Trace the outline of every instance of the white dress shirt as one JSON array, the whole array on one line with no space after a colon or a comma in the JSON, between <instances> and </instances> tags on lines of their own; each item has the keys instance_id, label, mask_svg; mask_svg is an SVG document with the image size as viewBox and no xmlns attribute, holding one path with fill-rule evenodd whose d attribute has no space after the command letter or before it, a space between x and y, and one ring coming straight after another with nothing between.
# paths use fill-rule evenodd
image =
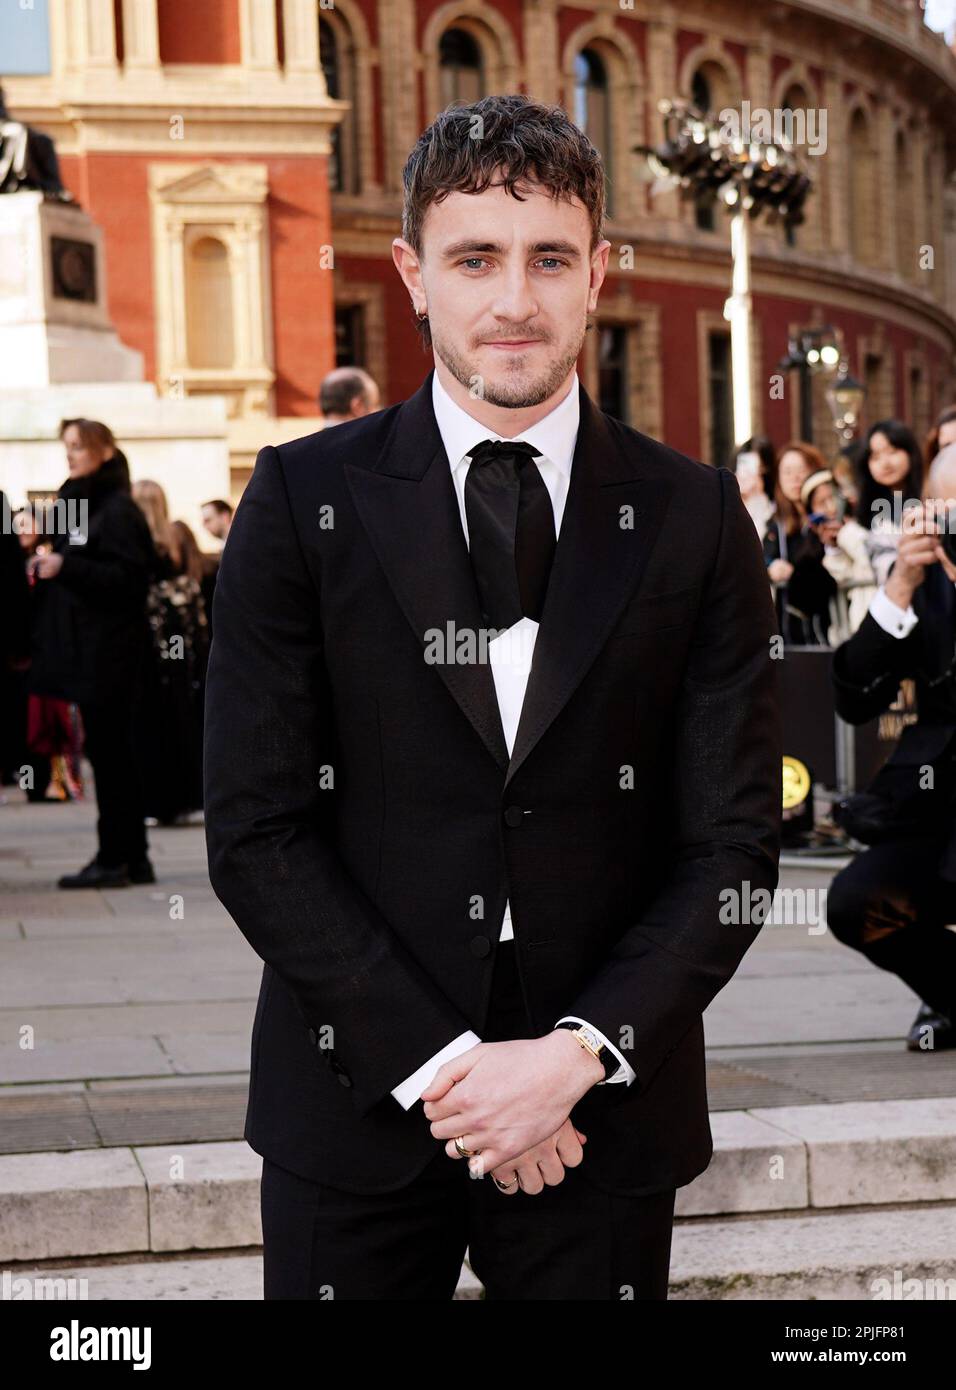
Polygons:
<instances>
[{"instance_id":1,"label":"white dress shirt","mask_svg":"<svg viewBox=\"0 0 956 1390\"><path fill-rule=\"evenodd\" d=\"M551 497L556 537L559 533L567 497L580 413L578 378L576 374L566 395L547 416L513 439L530 443L540 454L534 460ZM508 752L512 751L530 671L538 623L524 616L517 623L488 643L488 651ZM468 530L465 503L465 482L471 462L467 452L484 439L503 439L462 409L441 385L437 371L433 375L433 407L454 482L465 539L468 544ZM406 1111L418 1099L444 1063L482 1041L470 1029L445 1046L391 1092ZM619 1051L596 1029L592 1029L621 1064L602 1084L634 1081L636 1073ZM506 902L498 941L514 939L510 902ZM555 1022L586 1022L573 1016L564 1016Z\"/></svg>"},{"instance_id":2,"label":"white dress shirt","mask_svg":"<svg viewBox=\"0 0 956 1390\"><path fill-rule=\"evenodd\" d=\"M885 590L885 586L881 585L871 600L869 611L879 625L890 634L901 639L905 638L919 620L911 604L904 610L889 598Z\"/></svg>"},{"instance_id":3,"label":"white dress shirt","mask_svg":"<svg viewBox=\"0 0 956 1390\"><path fill-rule=\"evenodd\" d=\"M885 591L885 585L880 585L869 606L869 612L881 627L892 635L901 639L906 637L919 620L911 604L904 610L889 598Z\"/></svg>"}]
</instances>

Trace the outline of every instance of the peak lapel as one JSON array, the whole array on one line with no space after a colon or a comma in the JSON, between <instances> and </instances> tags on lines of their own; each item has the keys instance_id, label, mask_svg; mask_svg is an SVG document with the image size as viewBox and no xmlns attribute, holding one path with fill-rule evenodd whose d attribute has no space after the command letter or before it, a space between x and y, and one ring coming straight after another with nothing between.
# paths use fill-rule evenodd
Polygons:
<instances>
[{"instance_id":1,"label":"peak lapel","mask_svg":"<svg viewBox=\"0 0 956 1390\"><path fill-rule=\"evenodd\" d=\"M505 787L572 695L605 642L626 601L634 596L657 537L673 486L666 479L642 475L640 459L624 452L603 416L580 384L580 419L567 498L544 607L536 637L530 674L507 776Z\"/></svg>"},{"instance_id":2,"label":"peak lapel","mask_svg":"<svg viewBox=\"0 0 956 1390\"><path fill-rule=\"evenodd\" d=\"M465 633L478 633L482 626L477 594L448 461L432 408L432 371L420 388L401 406L378 460L370 465L347 464L347 473L353 499L391 588L422 649L423 663L430 634ZM456 662L453 642L445 651L446 660L433 666L501 769L508 767L508 754L491 668L485 660Z\"/></svg>"}]
</instances>

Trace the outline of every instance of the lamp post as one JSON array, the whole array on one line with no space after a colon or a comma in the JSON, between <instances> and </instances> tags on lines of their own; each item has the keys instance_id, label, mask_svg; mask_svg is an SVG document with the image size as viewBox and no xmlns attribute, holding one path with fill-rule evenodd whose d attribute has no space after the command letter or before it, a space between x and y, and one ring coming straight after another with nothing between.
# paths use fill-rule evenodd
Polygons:
<instances>
[{"instance_id":1,"label":"lamp post","mask_svg":"<svg viewBox=\"0 0 956 1390\"><path fill-rule=\"evenodd\" d=\"M833 371L843 358L841 332L830 325L799 328L788 340L788 352L778 365L778 369L785 372L797 371L800 383L800 438L809 443L813 442L814 432L813 420L812 377L823 369Z\"/></svg>"},{"instance_id":2,"label":"lamp post","mask_svg":"<svg viewBox=\"0 0 956 1390\"><path fill-rule=\"evenodd\" d=\"M753 316L750 271L750 229L748 216L741 208L731 218L732 291L724 305L723 313L731 328L731 368L733 384L733 403L735 448L739 449L745 441L753 437L752 324Z\"/></svg>"},{"instance_id":3,"label":"lamp post","mask_svg":"<svg viewBox=\"0 0 956 1390\"><path fill-rule=\"evenodd\" d=\"M731 293L724 305L724 317L730 322L735 445L738 449L753 434L752 305L750 270L750 221L764 211L791 227L803 221L803 205L813 183L799 165L789 143L752 139L748 121L721 122L686 100L664 99L657 105L664 118L664 142L658 146L634 146L636 152L644 155L654 175L670 184L680 183L683 198L698 198L701 194L720 199L731 212L731 250L733 267ZM735 118L735 111L720 113Z\"/></svg>"},{"instance_id":4,"label":"lamp post","mask_svg":"<svg viewBox=\"0 0 956 1390\"><path fill-rule=\"evenodd\" d=\"M826 394L833 418L835 428L845 442L849 441L856 432L861 415L866 388L850 374L846 360L842 358L837 376L828 388Z\"/></svg>"}]
</instances>

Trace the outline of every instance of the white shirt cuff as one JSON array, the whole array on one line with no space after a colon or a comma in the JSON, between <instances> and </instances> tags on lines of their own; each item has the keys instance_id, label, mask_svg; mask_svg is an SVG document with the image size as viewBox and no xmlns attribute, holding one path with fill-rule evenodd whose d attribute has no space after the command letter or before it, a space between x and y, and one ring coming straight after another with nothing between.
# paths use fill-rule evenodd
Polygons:
<instances>
[{"instance_id":1,"label":"white shirt cuff","mask_svg":"<svg viewBox=\"0 0 956 1390\"><path fill-rule=\"evenodd\" d=\"M601 1085L623 1082L630 1085L636 1077L636 1073L623 1056L599 1030L585 1020L575 1016L564 1016L556 1022L559 1023L570 1021L589 1027L604 1044L620 1064L617 1070L603 1081L595 1084Z\"/></svg>"},{"instance_id":2,"label":"white shirt cuff","mask_svg":"<svg viewBox=\"0 0 956 1390\"><path fill-rule=\"evenodd\" d=\"M419 1099L443 1064L480 1043L481 1039L472 1031L468 1030L449 1043L395 1088L390 1092L406 1111Z\"/></svg>"},{"instance_id":3,"label":"white shirt cuff","mask_svg":"<svg viewBox=\"0 0 956 1390\"><path fill-rule=\"evenodd\" d=\"M869 612L880 627L895 637L901 639L905 638L919 620L911 605L905 610L901 608L886 595L885 587L880 585L869 604Z\"/></svg>"}]
</instances>

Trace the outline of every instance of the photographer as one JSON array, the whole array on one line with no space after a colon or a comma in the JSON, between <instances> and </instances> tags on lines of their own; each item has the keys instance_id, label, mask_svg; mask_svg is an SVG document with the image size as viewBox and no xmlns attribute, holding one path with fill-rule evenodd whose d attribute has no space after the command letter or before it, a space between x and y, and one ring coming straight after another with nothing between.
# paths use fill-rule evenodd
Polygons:
<instances>
[{"instance_id":1,"label":"photographer","mask_svg":"<svg viewBox=\"0 0 956 1390\"><path fill-rule=\"evenodd\" d=\"M946 925L956 921L956 823L954 767L956 718L956 529L946 524L948 506L956 506L956 446L945 447L934 462L920 503L907 510L896 560L884 584L877 591L857 632L834 652L831 665L838 714L850 724L863 724L886 710L895 699L902 679L913 678L917 692L918 721L905 727L896 748L867 791L845 802L838 819L850 833L871 847L833 878L828 894L827 917L832 933L881 968L895 973L924 1000L906 1042L912 1050L956 1046L956 935Z\"/></svg>"}]
</instances>

